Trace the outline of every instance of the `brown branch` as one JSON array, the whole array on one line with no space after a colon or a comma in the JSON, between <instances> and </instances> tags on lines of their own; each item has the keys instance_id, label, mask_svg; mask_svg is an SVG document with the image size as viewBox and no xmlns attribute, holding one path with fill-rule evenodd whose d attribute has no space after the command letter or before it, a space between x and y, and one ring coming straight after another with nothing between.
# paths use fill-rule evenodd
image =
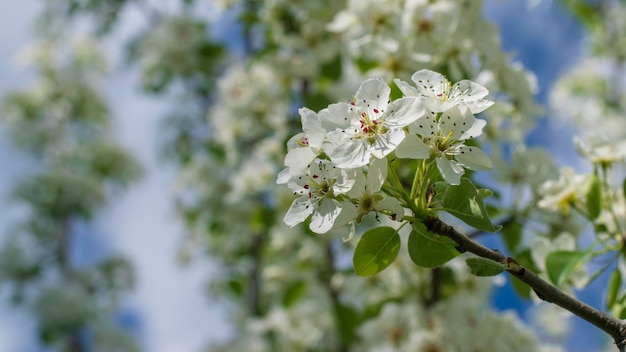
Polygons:
<instances>
[{"instance_id":1,"label":"brown branch","mask_svg":"<svg viewBox=\"0 0 626 352\"><path fill-rule=\"evenodd\" d=\"M430 275L431 273L430 282L430 293L429 297L425 301L425 305L427 308L432 306L441 300L441 296L442 276L441 267L436 267L431 270Z\"/></svg>"},{"instance_id":2,"label":"brown branch","mask_svg":"<svg viewBox=\"0 0 626 352\"><path fill-rule=\"evenodd\" d=\"M333 250L331 241L326 241L326 249L325 262L319 273L319 278L327 293L332 304L335 317L335 321L337 325L337 331L341 331L341 325L343 324L342 311L342 305L340 299L340 293L331 283L332 278L336 272L335 267L335 254ZM349 351L350 342L340 333L339 335L338 344L335 349L338 352L345 352Z\"/></svg>"},{"instance_id":3,"label":"brown branch","mask_svg":"<svg viewBox=\"0 0 626 352\"><path fill-rule=\"evenodd\" d=\"M481 257L489 259L506 265L508 272L528 285L541 299L559 306L578 316L606 332L613 338L620 352L626 350L626 323L623 321L596 309L570 296L544 280L530 270L517 263L513 258L507 257L498 251L487 248L455 230L452 226L446 224L437 218L429 217L423 221L429 231L449 238L458 244L457 249L461 252L469 252Z\"/></svg>"},{"instance_id":4,"label":"brown branch","mask_svg":"<svg viewBox=\"0 0 626 352\"><path fill-rule=\"evenodd\" d=\"M247 303L248 313L252 316L258 317L263 315L262 312L261 301L262 277L261 279L263 249L265 244L265 238L263 234L257 233L252 235L252 238L249 251L251 258L251 265L249 273L249 285L247 295Z\"/></svg>"}]
</instances>

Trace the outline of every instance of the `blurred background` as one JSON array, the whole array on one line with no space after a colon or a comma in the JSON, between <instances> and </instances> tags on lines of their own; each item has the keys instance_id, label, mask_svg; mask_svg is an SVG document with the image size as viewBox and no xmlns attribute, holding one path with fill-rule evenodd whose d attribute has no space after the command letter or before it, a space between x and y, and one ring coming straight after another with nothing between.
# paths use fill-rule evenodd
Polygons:
<instances>
[{"instance_id":1,"label":"blurred background","mask_svg":"<svg viewBox=\"0 0 626 352\"><path fill-rule=\"evenodd\" d=\"M271 302L254 308L245 278L254 275L258 257L235 250L254 252L255 232L281 233L264 240L284 255L293 245L288 238L290 232L276 224L281 212L263 213L264 204L279 209L285 201L268 197L259 184L274 183L285 142L298 120L295 110L301 105L325 107L320 88L331 86L331 79L317 81L307 76L327 75L335 59L323 57L323 43L311 53L290 41L288 30L272 28L270 18L291 15L296 27L302 25L297 1L198 2L181 0L29 1L1 2L0 95L3 99L0 152L4 171L0 174L1 227L0 232L0 351L88 351L317 350L275 341L266 350L253 342L228 345L233 338L288 328L296 323L273 311ZM502 51L536 77L535 102L546 108L554 83L582 59L587 50L584 25L563 2L487 1L463 14L493 22L500 34ZM517 142L548 149L557 165L585 166L574 150L572 125L549 117L546 109L536 111L534 123ZM263 46L281 45L294 47L276 55L272 64L287 71L310 70L310 55L324 63L296 82L263 71L247 72L247 83L265 90L263 94L227 87L243 79L233 74L225 81L229 64L264 60ZM540 335L531 300L522 299L509 282L501 283L485 294L495 312L513 311L532 333ZM606 338L586 323L572 319L572 331L563 333L566 338L540 337L569 351L604 351ZM238 122L225 116L230 112L218 104L224 91L267 102L258 114L272 115L261 123ZM264 288L291 310L290 297L314 295L303 282L312 282L318 275L303 274L298 280L278 279L264 270ZM344 63L342 74L348 83L330 92L352 92L359 77L376 74L385 77L390 71L349 73ZM578 297L601 308L604 277L585 289ZM305 93L286 103L275 103L285 88L296 87ZM316 254L304 254L298 248L298 268L306 268L317 260ZM248 132L276 124L275 144L263 142L268 132ZM247 242L230 238L241 226L237 219L248 227ZM266 151L279 164L270 166L252 150ZM233 166L252 165L234 182ZM502 240L484 236L486 245L502 249ZM317 239L304 231L302 247ZM346 261L339 258L333 267L341 274ZM472 77L481 70L459 74L454 80ZM343 347L352 338L330 337ZM405 69L408 74L426 64L416 64ZM208 138L219 140L217 144L201 142ZM310 27L293 31L305 35ZM306 308L295 316L308 317ZM328 324L325 318L310 324ZM363 62L384 59L364 57ZM238 311L248 305L247 315ZM271 118L283 114L291 119ZM503 130L517 125L502 124Z\"/></svg>"}]
</instances>

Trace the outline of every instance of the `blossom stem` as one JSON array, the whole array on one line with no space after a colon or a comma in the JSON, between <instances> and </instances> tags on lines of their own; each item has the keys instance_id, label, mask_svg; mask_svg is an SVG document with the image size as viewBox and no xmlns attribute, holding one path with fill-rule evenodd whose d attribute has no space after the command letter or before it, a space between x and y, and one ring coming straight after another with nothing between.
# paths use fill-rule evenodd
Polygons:
<instances>
[{"instance_id":1,"label":"blossom stem","mask_svg":"<svg viewBox=\"0 0 626 352\"><path fill-rule=\"evenodd\" d=\"M508 272L529 286L544 301L555 304L584 319L612 336L619 351L624 351L626 347L626 322L594 308L565 293L541 278L530 270L519 264L513 258L504 256L500 251L489 249L460 233L436 217L429 216L423 221L429 231L449 238L458 244L457 249L462 252L469 252L486 259L490 259L498 263L505 264Z\"/></svg>"},{"instance_id":2,"label":"blossom stem","mask_svg":"<svg viewBox=\"0 0 626 352\"><path fill-rule=\"evenodd\" d=\"M418 188L421 192L422 188L422 183L425 173L425 166L426 160L418 160L418 165L416 169L411 189L410 198L415 200L418 195ZM420 209L423 202L419 201Z\"/></svg>"},{"instance_id":3,"label":"blossom stem","mask_svg":"<svg viewBox=\"0 0 626 352\"><path fill-rule=\"evenodd\" d=\"M602 176L602 193L607 195L608 204L616 204L612 190L609 184L609 178L606 166L602 166L600 169L602 170L601 174ZM616 232L621 234L623 232L621 224L615 212L614 207L610 206L609 205L608 210L610 213L616 229Z\"/></svg>"}]
</instances>

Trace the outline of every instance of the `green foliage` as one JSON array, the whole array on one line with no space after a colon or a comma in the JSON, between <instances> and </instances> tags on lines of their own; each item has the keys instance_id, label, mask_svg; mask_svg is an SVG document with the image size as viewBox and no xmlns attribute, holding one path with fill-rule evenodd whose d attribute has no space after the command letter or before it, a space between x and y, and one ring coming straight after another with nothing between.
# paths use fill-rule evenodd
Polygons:
<instances>
[{"instance_id":1,"label":"green foliage","mask_svg":"<svg viewBox=\"0 0 626 352\"><path fill-rule=\"evenodd\" d=\"M599 216L602 209L602 186L601 182L599 178L596 174L593 174L590 179L588 186L586 202L587 210L590 219L595 219Z\"/></svg>"},{"instance_id":2,"label":"green foliage","mask_svg":"<svg viewBox=\"0 0 626 352\"><path fill-rule=\"evenodd\" d=\"M506 246L507 250L513 253L516 253L519 245L520 245L522 238L523 230L523 226L519 221L514 221L505 225L504 225L501 231L501 236Z\"/></svg>"},{"instance_id":3,"label":"green foliage","mask_svg":"<svg viewBox=\"0 0 626 352\"><path fill-rule=\"evenodd\" d=\"M304 281L297 281L289 286L285 291L282 302L285 307L290 307L300 299L306 293L307 283Z\"/></svg>"},{"instance_id":4,"label":"green foliage","mask_svg":"<svg viewBox=\"0 0 626 352\"><path fill-rule=\"evenodd\" d=\"M338 54L334 59L321 65L320 70L320 74L324 77L334 81L338 80L342 77L343 67L341 58Z\"/></svg>"},{"instance_id":5,"label":"green foliage","mask_svg":"<svg viewBox=\"0 0 626 352\"><path fill-rule=\"evenodd\" d=\"M70 18L81 14L89 14L92 19L96 21L96 29L98 33L105 34L111 31L124 7L130 0L70 0L58 3L58 6L63 6L66 13Z\"/></svg>"},{"instance_id":6,"label":"green foliage","mask_svg":"<svg viewBox=\"0 0 626 352\"><path fill-rule=\"evenodd\" d=\"M470 269L472 274L478 276L494 276L499 274L505 271L505 267L501 264L493 261L493 260L478 257L466 259L466 263Z\"/></svg>"},{"instance_id":7,"label":"green foliage","mask_svg":"<svg viewBox=\"0 0 626 352\"><path fill-rule=\"evenodd\" d=\"M58 170L60 171L52 171L26 179L18 186L15 194L17 198L29 204L41 213L47 213L56 219L63 219L72 215L75 215L87 218L91 217L93 209L98 208L104 204L106 195L98 182L89 177L71 172Z\"/></svg>"},{"instance_id":8,"label":"green foliage","mask_svg":"<svg viewBox=\"0 0 626 352\"><path fill-rule=\"evenodd\" d=\"M36 173L22 176L15 186L14 197L29 209L29 217L15 229L1 250L0 273L3 283L13 283L13 302L30 308L36 317L42 343L63 348L74 345L80 341L80 334L87 333L94 337L92 344L95 349L111 347L116 350L137 351L137 346L128 334L111 326L114 322L110 314L117 310L120 296L133 287L135 280L134 270L129 261L121 257L109 257L90 266L75 268L72 261L76 222L88 220L105 205L115 187L124 186L138 178L141 170L136 160L112 140L109 110L96 88L96 83L104 72L105 61L90 42L80 42L68 49L51 37L36 48L33 62L40 73L39 82L31 89L7 94L2 103L2 119L15 144L31 154L38 163ZM106 340L114 335L116 343Z\"/></svg>"},{"instance_id":9,"label":"green foliage","mask_svg":"<svg viewBox=\"0 0 626 352\"><path fill-rule=\"evenodd\" d=\"M415 264L422 267L431 268L437 267L442 265L454 258L460 254L456 249L456 244L450 239L433 233L427 230L425 226L421 223L415 223L409 236L408 245L408 249L410 257Z\"/></svg>"},{"instance_id":10,"label":"green foliage","mask_svg":"<svg viewBox=\"0 0 626 352\"><path fill-rule=\"evenodd\" d=\"M142 170L137 160L122 147L110 141L102 140L89 145L86 150L89 159L87 161L88 172L96 178L104 181L108 183L125 186L131 182L136 180L140 177Z\"/></svg>"},{"instance_id":11,"label":"green foliage","mask_svg":"<svg viewBox=\"0 0 626 352\"><path fill-rule=\"evenodd\" d=\"M340 304L335 308L335 313L337 318L339 334L344 342L348 344L352 343L357 337L356 332L357 328L362 321L361 317L358 311L351 307L345 304Z\"/></svg>"},{"instance_id":12,"label":"green foliage","mask_svg":"<svg viewBox=\"0 0 626 352\"><path fill-rule=\"evenodd\" d=\"M370 276L380 272L390 265L396 258L400 249L400 237L395 229L388 227L376 227L364 233L358 243L353 256L353 265L356 273L361 276Z\"/></svg>"},{"instance_id":13,"label":"green foliage","mask_svg":"<svg viewBox=\"0 0 626 352\"><path fill-rule=\"evenodd\" d=\"M582 265L586 257L586 253L579 251L570 251L560 250L549 253L546 259L546 270L549 278L557 287L561 287L568 279L573 271L581 265Z\"/></svg>"},{"instance_id":14,"label":"green foliage","mask_svg":"<svg viewBox=\"0 0 626 352\"><path fill-rule=\"evenodd\" d=\"M600 24L597 22L602 20L602 17L598 11L593 1L579 0L561 0L561 2L567 6L574 15L585 25L590 27L595 28Z\"/></svg>"},{"instance_id":15,"label":"green foliage","mask_svg":"<svg viewBox=\"0 0 626 352\"><path fill-rule=\"evenodd\" d=\"M314 93L307 95L304 105L313 110L318 111L328 106L332 102L327 95L320 92L314 92Z\"/></svg>"},{"instance_id":16,"label":"green foliage","mask_svg":"<svg viewBox=\"0 0 626 352\"><path fill-rule=\"evenodd\" d=\"M452 185L446 189L443 199L444 210L463 221L467 224L478 229L489 232L495 232L499 230L499 227L494 226L489 218L481 193L468 178L462 178L459 185Z\"/></svg>"},{"instance_id":17,"label":"green foliage","mask_svg":"<svg viewBox=\"0 0 626 352\"><path fill-rule=\"evenodd\" d=\"M29 281L39 276L42 269L41 257L36 257L28 254L32 250L31 246L22 238L15 236L8 238L4 245L0 250L0 282L7 280L14 280L21 284ZM18 285L17 290L22 285Z\"/></svg>"},{"instance_id":18,"label":"green foliage","mask_svg":"<svg viewBox=\"0 0 626 352\"><path fill-rule=\"evenodd\" d=\"M127 259L119 256L113 256L105 259L94 266L77 272L77 276L82 284L91 295L99 295L103 297L109 297L108 301L115 302L117 298L121 293L130 291L134 287L136 280L134 269L131 262Z\"/></svg>"},{"instance_id":19,"label":"green foliage","mask_svg":"<svg viewBox=\"0 0 626 352\"><path fill-rule=\"evenodd\" d=\"M211 41L207 34L207 24L187 16L164 16L147 32L140 38L136 40L131 52L132 59L138 60L142 65L142 85L146 91L154 93L162 93L174 82L187 82L197 89L199 94L208 95L214 83L215 73L225 56L224 48L219 44Z\"/></svg>"},{"instance_id":20,"label":"green foliage","mask_svg":"<svg viewBox=\"0 0 626 352\"><path fill-rule=\"evenodd\" d=\"M605 305L608 310L612 309L616 302L619 293L621 288L622 279L620 269L615 269L612 273L609 280L609 284L607 288Z\"/></svg>"},{"instance_id":21,"label":"green foliage","mask_svg":"<svg viewBox=\"0 0 626 352\"><path fill-rule=\"evenodd\" d=\"M87 293L79 286L75 284L62 284L64 285L46 287L39 292L36 300L33 305L33 309L39 320L39 327L42 338L46 343L51 343L64 340L71 336L91 319L96 315L96 308L91 302Z\"/></svg>"},{"instance_id":22,"label":"green foliage","mask_svg":"<svg viewBox=\"0 0 626 352\"><path fill-rule=\"evenodd\" d=\"M626 178L624 178L624 180L622 182L622 195L626 201Z\"/></svg>"}]
</instances>

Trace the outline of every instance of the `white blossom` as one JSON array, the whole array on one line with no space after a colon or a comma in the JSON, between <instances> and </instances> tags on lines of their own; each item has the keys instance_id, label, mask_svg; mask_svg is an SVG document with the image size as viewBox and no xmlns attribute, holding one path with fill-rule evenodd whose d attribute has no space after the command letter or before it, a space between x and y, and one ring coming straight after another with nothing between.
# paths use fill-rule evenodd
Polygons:
<instances>
[{"instance_id":1,"label":"white blossom","mask_svg":"<svg viewBox=\"0 0 626 352\"><path fill-rule=\"evenodd\" d=\"M465 168L473 170L487 170L492 167L492 163L486 154L478 147L465 145L464 141L481 135L486 122L480 119L476 119L469 109L453 107L443 112L439 117L431 112L410 127L413 133L408 135L404 141L396 150L396 155L400 158L425 159L434 158L437 166L444 180L451 184L459 184Z\"/></svg>"},{"instance_id":2,"label":"white blossom","mask_svg":"<svg viewBox=\"0 0 626 352\"><path fill-rule=\"evenodd\" d=\"M357 222L365 215L371 212L389 211L395 220L400 220L404 214L404 209L396 198L385 196L379 192L387 176L387 163L386 159L376 159L370 163L366 177L362 173L358 175L354 185L347 195L356 199L355 205L358 211Z\"/></svg>"},{"instance_id":3,"label":"white blossom","mask_svg":"<svg viewBox=\"0 0 626 352\"><path fill-rule=\"evenodd\" d=\"M543 183L540 188L541 199L538 201L537 205L539 208L568 214L572 205L580 204L585 197L586 189L587 191L588 176L575 174L574 170L569 167L564 167L559 170L560 174L558 180L549 180Z\"/></svg>"},{"instance_id":4,"label":"white blossom","mask_svg":"<svg viewBox=\"0 0 626 352\"><path fill-rule=\"evenodd\" d=\"M413 74L411 78L415 82L416 88L401 80L397 79L393 80L406 97L418 97L422 99L426 109L432 112L443 112L455 107L464 107L470 110L474 114L482 112L491 106L494 102L484 99L489 93L486 88L479 84L468 80L463 80L458 82L453 85L441 74L430 70L424 69Z\"/></svg>"},{"instance_id":5,"label":"white blossom","mask_svg":"<svg viewBox=\"0 0 626 352\"><path fill-rule=\"evenodd\" d=\"M390 102L389 98L390 88L382 79L370 79L363 82L356 93L354 101L349 104L341 103L335 105L335 121L343 122L344 126L329 133L328 138L334 147L328 151L328 155L339 168L355 168L368 164L371 157L384 158L394 150L405 138L405 133L402 128L415 121L422 116L424 111L419 101L409 98L403 98Z\"/></svg>"},{"instance_id":6,"label":"white blossom","mask_svg":"<svg viewBox=\"0 0 626 352\"><path fill-rule=\"evenodd\" d=\"M327 232L336 227L347 224L350 218L336 223L343 208L353 206L348 202L337 198L338 195L344 194L351 189L355 181L355 174L354 170L340 169L327 160L316 160L310 164L307 173L294 178L287 184L295 195L301 196L295 199L284 217L284 221L288 226L292 227L304 221L312 214L310 227L312 231L322 234Z\"/></svg>"}]
</instances>

